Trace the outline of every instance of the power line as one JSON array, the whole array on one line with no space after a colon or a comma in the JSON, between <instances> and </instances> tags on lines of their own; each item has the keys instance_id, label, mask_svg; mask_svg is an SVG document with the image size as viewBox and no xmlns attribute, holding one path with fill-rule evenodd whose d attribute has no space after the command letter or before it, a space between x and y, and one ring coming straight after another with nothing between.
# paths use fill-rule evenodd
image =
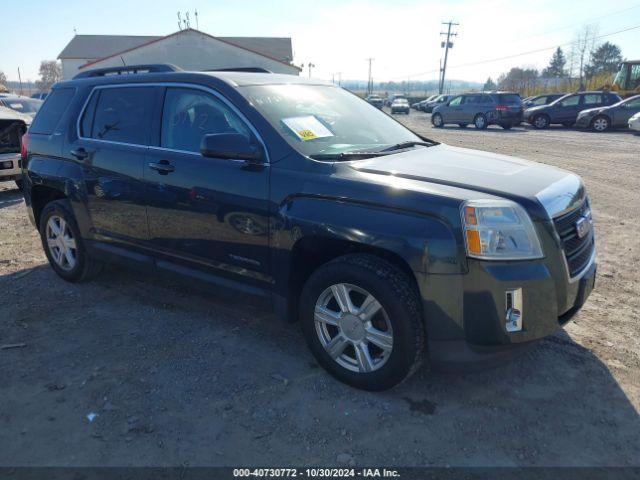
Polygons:
<instances>
[{"instance_id":1,"label":"power line","mask_svg":"<svg viewBox=\"0 0 640 480\"><path fill-rule=\"evenodd\" d=\"M456 68L460 68L479 65L499 61L510 59L550 50L554 50L559 47L566 47L571 45L575 42L568 42L566 43L542 48L519 53L506 56L462 64L451 66L448 69ZM627 28L601 35L596 36L595 39L596 40L623 33L640 28L640 25L636 25ZM405 78L409 78L438 72L438 70L428 70L430 71L425 71L408 75L403 75L392 77L392 79Z\"/></svg>"}]
</instances>

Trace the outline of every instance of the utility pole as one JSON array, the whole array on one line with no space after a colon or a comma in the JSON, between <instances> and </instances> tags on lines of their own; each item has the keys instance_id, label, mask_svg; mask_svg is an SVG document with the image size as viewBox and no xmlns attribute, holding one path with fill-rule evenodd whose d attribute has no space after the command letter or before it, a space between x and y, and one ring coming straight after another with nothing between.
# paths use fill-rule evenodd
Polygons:
<instances>
[{"instance_id":1,"label":"utility pole","mask_svg":"<svg viewBox=\"0 0 640 480\"><path fill-rule=\"evenodd\" d=\"M338 86L342 86L341 85L342 72L336 72L336 73L338 76Z\"/></svg>"},{"instance_id":2,"label":"utility pole","mask_svg":"<svg viewBox=\"0 0 640 480\"><path fill-rule=\"evenodd\" d=\"M18 66L19 87L20 89L20 95L23 95L23 90L21 78L20 69Z\"/></svg>"},{"instance_id":3,"label":"utility pole","mask_svg":"<svg viewBox=\"0 0 640 480\"><path fill-rule=\"evenodd\" d=\"M316 67L314 66L316 65L310 62L308 64L308 75L310 79L312 75L312 68Z\"/></svg>"},{"instance_id":4,"label":"utility pole","mask_svg":"<svg viewBox=\"0 0 640 480\"><path fill-rule=\"evenodd\" d=\"M449 20L449 22L442 22L443 25L447 25L447 32L441 32L440 35L446 35L446 41L441 41L441 48L445 48L445 53L444 62L441 69L441 76L439 89L439 93L442 94L443 93L446 71L447 62L448 56L448 50L453 47L453 42L451 41L451 37L457 36L457 33L452 33L452 27L460 25Z\"/></svg>"},{"instance_id":5,"label":"utility pole","mask_svg":"<svg viewBox=\"0 0 640 480\"><path fill-rule=\"evenodd\" d=\"M372 62L375 58L367 58L368 64L368 75L367 94L371 96L373 89L372 68Z\"/></svg>"}]
</instances>

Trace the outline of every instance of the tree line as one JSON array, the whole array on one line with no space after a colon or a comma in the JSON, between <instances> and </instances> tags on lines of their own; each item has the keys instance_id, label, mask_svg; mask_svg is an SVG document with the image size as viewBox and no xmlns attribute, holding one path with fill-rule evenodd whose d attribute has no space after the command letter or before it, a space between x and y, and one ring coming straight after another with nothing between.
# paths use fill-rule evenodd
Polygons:
<instances>
[{"instance_id":1,"label":"tree line","mask_svg":"<svg viewBox=\"0 0 640 480\"><path fill-rule=\"evenodd\" d=\"M497 89L515 91L525 95L532 95L544 92L559 92L594 89L599 89L612 84L613 78L623 60L621 49L611 42L597 43L597 33L594 27L587 26L577 34L567 54L560 46L554 51L547 67L540 71L534 68L527 68L515 67L497 77L495 82L490 76L484 84L483 90L493 90Z\"/></svg>"},{"instance_id":2,"label":"tree line","mask_svg":"<svg viewBox=\"0 0 640 480\"><path fill-rule=\"evenodd\" d=\"M62 78L62 68L60 63L54 60L43 60L40 65L39 72L39 79L35 82L37 90L44 92L48 92L55 83L59 82ZM4 72L0 71L0 85L6 85L7 79Z\"/></svg>"}]
</instances>

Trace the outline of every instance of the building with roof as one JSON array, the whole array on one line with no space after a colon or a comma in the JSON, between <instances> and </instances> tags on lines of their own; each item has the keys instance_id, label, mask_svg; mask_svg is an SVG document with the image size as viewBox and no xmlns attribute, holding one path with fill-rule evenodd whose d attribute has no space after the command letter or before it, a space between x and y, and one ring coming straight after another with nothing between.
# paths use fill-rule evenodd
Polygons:
<instances>
[{"instance_id":1,"label":"building with roof","mask_svg":"<svg viewBox=\"0 0 640 480\"><path fill-rule=\"evenodd\" d=\"M291 63L293 59L291 39L287 37L216 37L194 29L189 28L164 36L94 35L75 35L63 50L58 57L62 64L63 79L70 79L78 73L89 69L138 64L169 63L176 65L186 70L211 70L227 68L260 67L276 73L299 75L300 69Z\"/></svg>"}]
</instances>

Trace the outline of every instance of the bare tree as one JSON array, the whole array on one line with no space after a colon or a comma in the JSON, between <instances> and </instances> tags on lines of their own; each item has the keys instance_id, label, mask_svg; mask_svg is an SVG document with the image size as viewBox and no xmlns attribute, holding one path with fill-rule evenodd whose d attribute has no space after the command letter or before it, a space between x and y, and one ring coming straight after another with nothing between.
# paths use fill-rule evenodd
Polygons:
<instances>
[{"instance_id":1,"label":"bare tree","mask_svg":"<svg viewBox=\"0 0 640 480\"><path fill-rule=\"evenodd\" d=\"M54 60L42 60L40 66L39 71L40 79L36 83L36 87L41 91L46 91L50 90L52 85L56 83L62 79L62 71L61 64Z\"/></svg>"},{"instance_id":2,"label":"bare tree","mask_svg":"<svg viewBox=\"0 0 640 480\"><path fill-rule=\"evenodd\" d=\"M3 71L0 71L0 84L6 85L7 81L6 75L5 75Z\"/></svg>"},{"instance_id":3,"label":"bare tree","mask_svg":"<svg viewBox=\"0 0 640 480\"><path fill-rule=\"evenodd\" d=\"M571 73L579 79L579 89L585 89L585 70L587 62L596 46L597 34L597 27L594 25L585 25L576 35L571 46L569 61Z\"/></svg>"}]
</instances>

